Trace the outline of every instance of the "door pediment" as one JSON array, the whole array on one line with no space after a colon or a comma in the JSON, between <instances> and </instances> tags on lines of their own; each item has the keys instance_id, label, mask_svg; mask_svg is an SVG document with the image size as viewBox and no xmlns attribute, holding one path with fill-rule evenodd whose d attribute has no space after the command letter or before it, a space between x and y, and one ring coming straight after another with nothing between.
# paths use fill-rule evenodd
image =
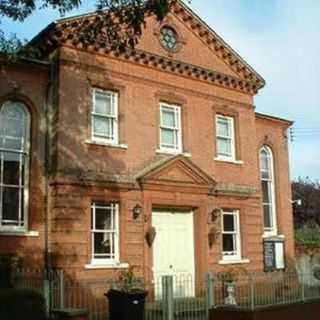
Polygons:
<instances>
[{"instance_id":1,"label":"door pediment","mask_svg":"<svg viewBox=\"0 0 320 320\"><path fill-rule=\"evenodd\" d=\"M209 191L214 189L216 184L215 180L197 166L190 160L180 155L159 160L152 165L146 170L136 176L137 180L140 185L154 185L166 187L186 188L190 189L191 188L197 189L198 191L203 190Z\"/></svg>"}]
</instances>

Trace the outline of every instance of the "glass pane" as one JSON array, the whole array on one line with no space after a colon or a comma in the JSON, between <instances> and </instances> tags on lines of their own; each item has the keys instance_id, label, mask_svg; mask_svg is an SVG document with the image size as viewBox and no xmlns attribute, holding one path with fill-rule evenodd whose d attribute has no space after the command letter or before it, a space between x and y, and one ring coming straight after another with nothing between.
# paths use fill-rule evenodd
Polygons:
<instances>
[{"instance_id":1,"label":"glass pane","mask_svg":"<svg viewBox=\"0 0 320 320\"><path fill-rule=\"evenodd\" d=\"M94 258L103 258L110 257L110 253L111 254L113 249L112 246L112 234L104 233L94 233L94 254L105 254L102 256L97 256Z\"/></svg>"},{"instance_id":2,"label":"glass pane","mask_svg":"<svg viewBox=\"0 0 320 320\"><path fill-rule=\"evenodd\" d=\"M175 120L175 113L173 111L166 109L162 109L162 125L172 127L176 127Z\"/></svg>"},{"instance_id":3,"label":"glass pane","mask_svg":"<svg viewBox=\"0 0 320 320\"><path fill-rule=\"evenodd\" d=\"M234 235L230 234L223 234L223 252L232 252L236 250L236 248L234 246Z\"/></svg>"},{"instance_id":4,"label":"glass pane","mask_svg":"<svg viewBox=\"0 0 320 320\"><path fill-rule=\"evenodd\" d=\"M230 122L227 120L219 119L218 122L218 136L229 137L231 137L231 133Z\"/></svg>"},{"instance_id":5,"label":"glass pane","mask_svg":"<svg viewBox=\"0 0 320 320\"><path fill-rule=\"evenodd\" d=\"M19 182L20 174L20 154L14 153L8 153L8 152L3 154L4 159L3 168L3 183L7 185L14 185L19 186L20 180Z\"/></svg>"},{"instance_id":6,"label":"glass pane","mask_svg":"<svg viewBox=\"0 0 320 320\"><path fill-rule=\"evenodd\" d=\"M103 136L108 138L112 138L113 128L113 123L112 119L108 119L103 117L94 116L93 121L94 119L94 134L99 136Z\"/></svg>"},{"instance_id":7,"label":"glass pane","mask_svg":"<svg viewBox=\"0 0 320 320\"><path fill-rule=\"evenodd\" d=\"M270 183L267 181L262 181L262 189L263 199L263 203L270 203L271 201L271 196Z\"/></svg>"},{"instance_id":8,"label":"glass pane","mask_svg":"<svg viewBox=\"0 0 320 320\"><path fill-rule=\"evenodd\" d=\"M272 229L273 225L272 224L272 206L268 204L264 204L263 206L264 216L264 228Z\"/></svg>"},{"instance_id":9,"label":"glass pane","mask_svg":"<svg viewBox=\"0 0 320 320\"><path fill-rule=\"evenodd\" d=\"M2 107L0 114L0 148L3 148L19 150L25 149L26 145L25 145L27 134L28 116L22 104L18 103L8 102Z\"/></svg>"},{"instance_id":10,"label":"glass pane","mask_svg":"<svg viewBox=\"0 0 320 320\"><path fill-rule=\"evenodd\" d=\"M113 101L113 97L111 94L95 92L95 112L100 114L107 115L114 115Z\"/></svg>"},{"instance_id":11,"label":"glass pane","mask_svg":"<svg viewBox=\"0 0 320 320\"><path fill-rule=\"evenodd\" d=\"M223 217L223 221L224 231L229 231L233 232L237 230L236 229L234 215L224 214Z\"/></svg>"},{"instance_id":12,"label":"glass pane","mask_svg":"<svg viewBox=\"0 0 320 320\"><path fill-rule=\"evenodd\" d=\"M113 228L112 223L111 214L111 210L108 208L104 209L96 208L95 212L96 214L95 220L96 224L95 228L98 230L109 230Z\"/></svg>"},{"instance_id":13,"label":"glass pane","mask_svg":"<svg viewBox=\"0 0 320 320\"><path fill-rule=\"evenodd\" d=\"M228 139L218 138L217 141L217 149L218 155L231 156L231 141Z\"/></svg>"},{"instance_id":14,"label":"glass pane","mask_svg":"<svg viewBox=\"0 0 320 320\"><path fill-rule=\"evenodd\" d=\"M5 187L3 189L3 206L2 219L8 221L3 221L4 226L5 225L13 225L18 226L19 224L19 188Z\"/></svg>"},{"instance_id":15,"label":"glass pane","mask_svg":"<svg viewBox=\"0 0 320 320\"><path fill-rule=\"evenodd\" d=\"M174 146L175 144L175 134L174 130L166 129L161 129L161 144L166 146L166 147L170 146Z\"/></svg>"}]
</instances>

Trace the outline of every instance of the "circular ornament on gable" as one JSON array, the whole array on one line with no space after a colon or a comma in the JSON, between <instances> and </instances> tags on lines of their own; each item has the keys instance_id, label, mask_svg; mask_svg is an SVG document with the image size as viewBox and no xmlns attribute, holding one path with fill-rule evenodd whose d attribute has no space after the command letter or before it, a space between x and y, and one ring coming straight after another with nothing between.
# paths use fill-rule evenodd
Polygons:
<instances>
[{"instance_id":1,"label":"circular ornament on gable","mask_svg":"<svg viewBox=\"0 0 320 320\"><path fill-rule=\"evenodd\" d=\"M173 28L166 26L165 26L161 28L160 33L160 42L164 49L168 50L169 51L174 52L177 50L178 46L178 36L176 32Z\"/></svg>"}]
</instances>

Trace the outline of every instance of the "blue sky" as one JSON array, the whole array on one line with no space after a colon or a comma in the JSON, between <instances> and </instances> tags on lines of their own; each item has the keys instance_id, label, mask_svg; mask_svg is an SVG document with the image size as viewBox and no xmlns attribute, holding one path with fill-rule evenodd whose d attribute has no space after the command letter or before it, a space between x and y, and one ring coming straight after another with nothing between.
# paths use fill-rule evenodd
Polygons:
<instances>
[{"instance_id":1,"label":"blue sky","mask_svg":"<svg viewBox=\"0 0 320 320\"><path fill-rule=\"evenodd\" d=\"M201 17L251 65L267 80L267 86L254 98L257 111L294 120L294 140L290 145L291 178L307 177L320 180L320 58L320 43L319 39L320 29L320 1L313 0L192 0L191 8ZM30 39L50 22L60 17L58 13L51 10L42 10L35 13L22 24L4 19L0 27L8 33L17 33L18 37ZM81 9L68 14L77 14L94 10L94 2L86 0Z\"/></svg>"}]
</instances>

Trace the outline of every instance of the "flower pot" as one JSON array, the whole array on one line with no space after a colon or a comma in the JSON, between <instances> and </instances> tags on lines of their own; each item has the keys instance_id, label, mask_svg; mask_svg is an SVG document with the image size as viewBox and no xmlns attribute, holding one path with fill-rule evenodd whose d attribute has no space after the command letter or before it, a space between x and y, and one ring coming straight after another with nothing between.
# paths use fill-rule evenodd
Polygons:
<instances>
[{"instance_id":1,"label":"flower pot","mask_svg":"<svg viewBox=\"0 0 320 320\"><path fill-rule=\"evenodd\" d=\"M111 289L105 295L109 301L109 320L144 320L144 313L145 299L147 295L147 291L138 290L130 292L123 291L119 290Z\"/></svg>"}]
</instances>

